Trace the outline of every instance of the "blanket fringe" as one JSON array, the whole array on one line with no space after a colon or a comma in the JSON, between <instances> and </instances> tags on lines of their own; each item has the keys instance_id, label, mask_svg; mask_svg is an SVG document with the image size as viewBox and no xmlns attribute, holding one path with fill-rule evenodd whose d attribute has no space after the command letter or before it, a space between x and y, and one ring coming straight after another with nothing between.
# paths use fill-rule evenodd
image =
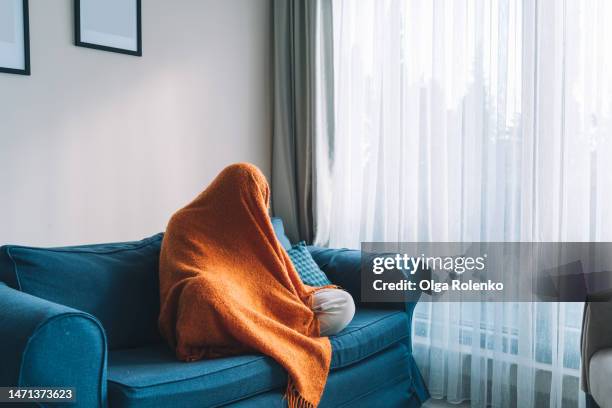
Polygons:
<instances>
[{"instance_id":1,"label":"blanket fringe","mask_svg":"<svg viewBox=\"0 0 612 408\"><path fill-rule=\"evenodd\" d=\"M308 401L302 397L295 387L291 377L288 382L287 389L285 395L288 404L288 408L316 408L316 405Z\"/></svg>"}]
</instances>

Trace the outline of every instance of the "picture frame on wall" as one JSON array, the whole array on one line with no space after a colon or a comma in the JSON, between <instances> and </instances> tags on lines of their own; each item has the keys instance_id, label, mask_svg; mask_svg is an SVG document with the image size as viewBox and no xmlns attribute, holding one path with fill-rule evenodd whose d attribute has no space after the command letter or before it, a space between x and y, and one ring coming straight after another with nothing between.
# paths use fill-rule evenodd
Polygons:
<instances>
[{"instance_id":1,"label":"picture frame on wall","mask_svg":"<svg viewBox=\"0 0 612 408\"><path fill-rule=\"evenodd\" d=\"M100 50L138 56L142 56L142 33L141 10L141 0L74 0L75 32L75 45Z\"/></svg>"},{"instance_id":2,"label":"picture frame on wall","mask_svg":"<svg viewBox=\"0 0 612 408\"><path fill-rule=\"evenodd\" d=\"M30 75L30 53L28 0L0 0L0 72L24 75Z\"/></svg>"}]
</instances>

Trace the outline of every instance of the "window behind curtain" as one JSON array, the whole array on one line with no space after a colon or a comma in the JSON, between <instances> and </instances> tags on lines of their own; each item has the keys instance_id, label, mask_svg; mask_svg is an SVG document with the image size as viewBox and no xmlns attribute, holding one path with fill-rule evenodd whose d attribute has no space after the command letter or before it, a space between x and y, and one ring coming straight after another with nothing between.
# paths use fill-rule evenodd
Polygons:
<instances>
[{"instance_id":1,"label":"window behind curtain","mask_svg":"<svg viewBox=\"0 0 612 408\"><path fill-rule=\"evenodd\" d=\"M329 187L320 192L328 205L318 209L327 224L319 228L318 243L358 248L360 241L612 241L612 142L611 138L612 66L612 3L603 0L527 1L483 1L333 0L335 116L334 159ZM501 406L540 406L544 397L551 406L577 406L578 396L579 343L582 304L421 304L415 316L415 353L435 397L445 397L454 402L470 399L475 407L489 402Z\"/></svg>"}]
</instances>

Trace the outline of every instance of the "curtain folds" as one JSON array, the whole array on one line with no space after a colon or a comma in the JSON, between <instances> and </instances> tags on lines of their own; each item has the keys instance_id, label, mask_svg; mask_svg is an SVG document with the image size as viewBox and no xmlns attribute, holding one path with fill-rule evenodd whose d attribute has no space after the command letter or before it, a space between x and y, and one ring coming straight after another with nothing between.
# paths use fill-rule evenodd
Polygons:
<instances>
[{"instance_id":1,"label":"curtain folds","mask_svg":"<svg viewBox=\"0 0 612 408\"><path fill-rule=\"evenodd\" d=\"M436 0L333 0L334 58L334 157L327 185L318 185L316 243L357 248L364 241L612 241L612 124L612 25L612 3L602 0ZM579 346L582 303L478 303L450 304L421 302L415 311L414 352L434 397L456 402L470 400L472 406L573 407L582 403L579 391L580 360Z\"/></svg>"},{"instance_id":2,"label":"curtain folds","mask_svg":"<svg viewBox=\"0 0 612 408\"><path fill-rule=\"evenodd\" d=\"M319 216L315 210L318 205L318 184L329 180L329 147L333 140L333 80L331 0L274 0L273 9L274 33L273 37L274 67L274 125L272 163L272 206L274 214L284 219L287 234L293 241L302 240L312 242L316 223Z\"/></svg>"}]
</instances>

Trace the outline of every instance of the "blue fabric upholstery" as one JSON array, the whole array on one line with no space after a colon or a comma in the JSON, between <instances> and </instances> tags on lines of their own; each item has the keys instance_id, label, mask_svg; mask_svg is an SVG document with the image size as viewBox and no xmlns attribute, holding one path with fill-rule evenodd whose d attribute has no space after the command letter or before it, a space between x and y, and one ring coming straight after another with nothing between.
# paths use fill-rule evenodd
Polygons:
<instances>
[{"instance_id":1,"label":"blue fabric upholstery","mask_svg":"<svg viewBox=\"0 0 612 408\"><path fill-rule=\"evenodd\" d=\"M282 368L269 358L257 355L242 356L187 363L177 361L171 351L164 346L111 352L109 359L109 400L112 406L129 407L171 406L173 400L180 400L181 406L190 407L217 406L283 387L286 383L286 375ZM403 341L409 338L409 322L406 314L398 311L371 310L363 309L357 311L354 319L344 331L330 338L333 350L331 365L332 370L338 370L353 365L395 345L402 345L401 352L403 357L410 349ZM400 376L409 375L409 368L393 371L393 365L407 365L407 359L395 356L399 361L389 362L388 370ZM331 386L327 392L330 400L347 397L346 389ZM377 382L366 376L361 379L350 376L352 381L361 381L375 386ZM365 383L358 391L368 389Z\"/></svg>"},{"instance_id":2,"label":"blue fabric upholstery","mask_svg":"<svg viewBox=\"0 0 612 408\"><path fill-rule=\"evenodd\" d=\"M162 233L141 241L122 243L46 249L17 246L0 247L0 386L71 386L77 388L77 403L66 405L73 407L105 407L107 400L110 407L163 407L216 406L227 404L244 407L264 407L287 406L282 397L287 379L285 371L270 358L259 355L249 355L187 363L180 362L161 340L156 330L159 307L158 278L158 261ZM410 329L414 304L366 304L362 303L350 325L338 335L330 338L333 349L330 375L320 407L417 407L429 396L411 354ZM333 282L348 290L359 303L360 297L360 251L338 250L309 247L314 260ZM277 236L285 249L292 248L279 218L272 220ZM110 350L107 368L107 336Z\"/></svg>"},{"instance_id":3,"label":"blue fabric upholstery","mask_svg":"<svg viewBox=\"0 0 612 408\"><path fill-rule=\"evenodd\" d=\"M376 408L415 408L421 406L423 401L415 389L411 371L414 360L403 343L398 344L357 364L340 370L333 370L330 374L319 408L351 407ZM234 408L286 408L286 402L283 398L283 387L276 390L264 393L226 406Z\"/></svg>"},{"instance_id":4,"label":"blue fabric upholstery","mask_svg":"<svg viewBox=\"0 0 612 408\"><path fill-rule=\"evenodd\" d=\"M96 319L85 313L20 292L0 283L0 337L1 341L0 354L0 386L20 386L75 387L77 402L60 405L72 407L104 407L106 403L106 341L102 327Z\"/></svg>"},{"instance_id":5,"label":"blue fabric upholstery","mask_svg":"<svg viewBox=\"0 0 612 408\"><path fill-rule=\"evenodd\" d=\"M329 337L333 349L331 366L335 368L345 367L380 351L395 343L410 338L410 325L406 313L400 312L361 308L357 310L353 319L347 327L337 335Z\"/></svg>"},{"instance_id":6,"label":"blue fabric upholstery","mask_svg":"<svg viewBox=\"0 0 612 408\"><path fill-rule=\"evenodd\" d=\"M291 249L292 246L290 241L286 235L284 231L284 227L283 223L281 219L276 217L272 217L271 219L274 230L277 237L284 249L287 250Z\"/></svg>"},{"instance_id":7,"label":"blue fabric upholstery","mask_svg":"<svg viewBox=\"0 0 612 408\"><path fill-rule=\"evenodd\" d=\"M308 249L315 261L333 283L340 286L351 294L354 300L357 305L361 304L361 252L356 250L342 249L332 249L309 246Z\"/></svg>"},{"instance_id":8,"label":"blue fabric upholstery","mask_svg":"<svg viewBox=\"0 0 612 408\"><path fill-rule=\"evenodd\" d=\"M44 249L19 246L5 246L0 248L0 280L15 288L40 298L71 307L91 314L100 320L105 328L110 349L133 347L161 341L157 329L157 319L159 311L158 262L162 233L140 241L132 242Z\"/></svg>"}]
</instances>

